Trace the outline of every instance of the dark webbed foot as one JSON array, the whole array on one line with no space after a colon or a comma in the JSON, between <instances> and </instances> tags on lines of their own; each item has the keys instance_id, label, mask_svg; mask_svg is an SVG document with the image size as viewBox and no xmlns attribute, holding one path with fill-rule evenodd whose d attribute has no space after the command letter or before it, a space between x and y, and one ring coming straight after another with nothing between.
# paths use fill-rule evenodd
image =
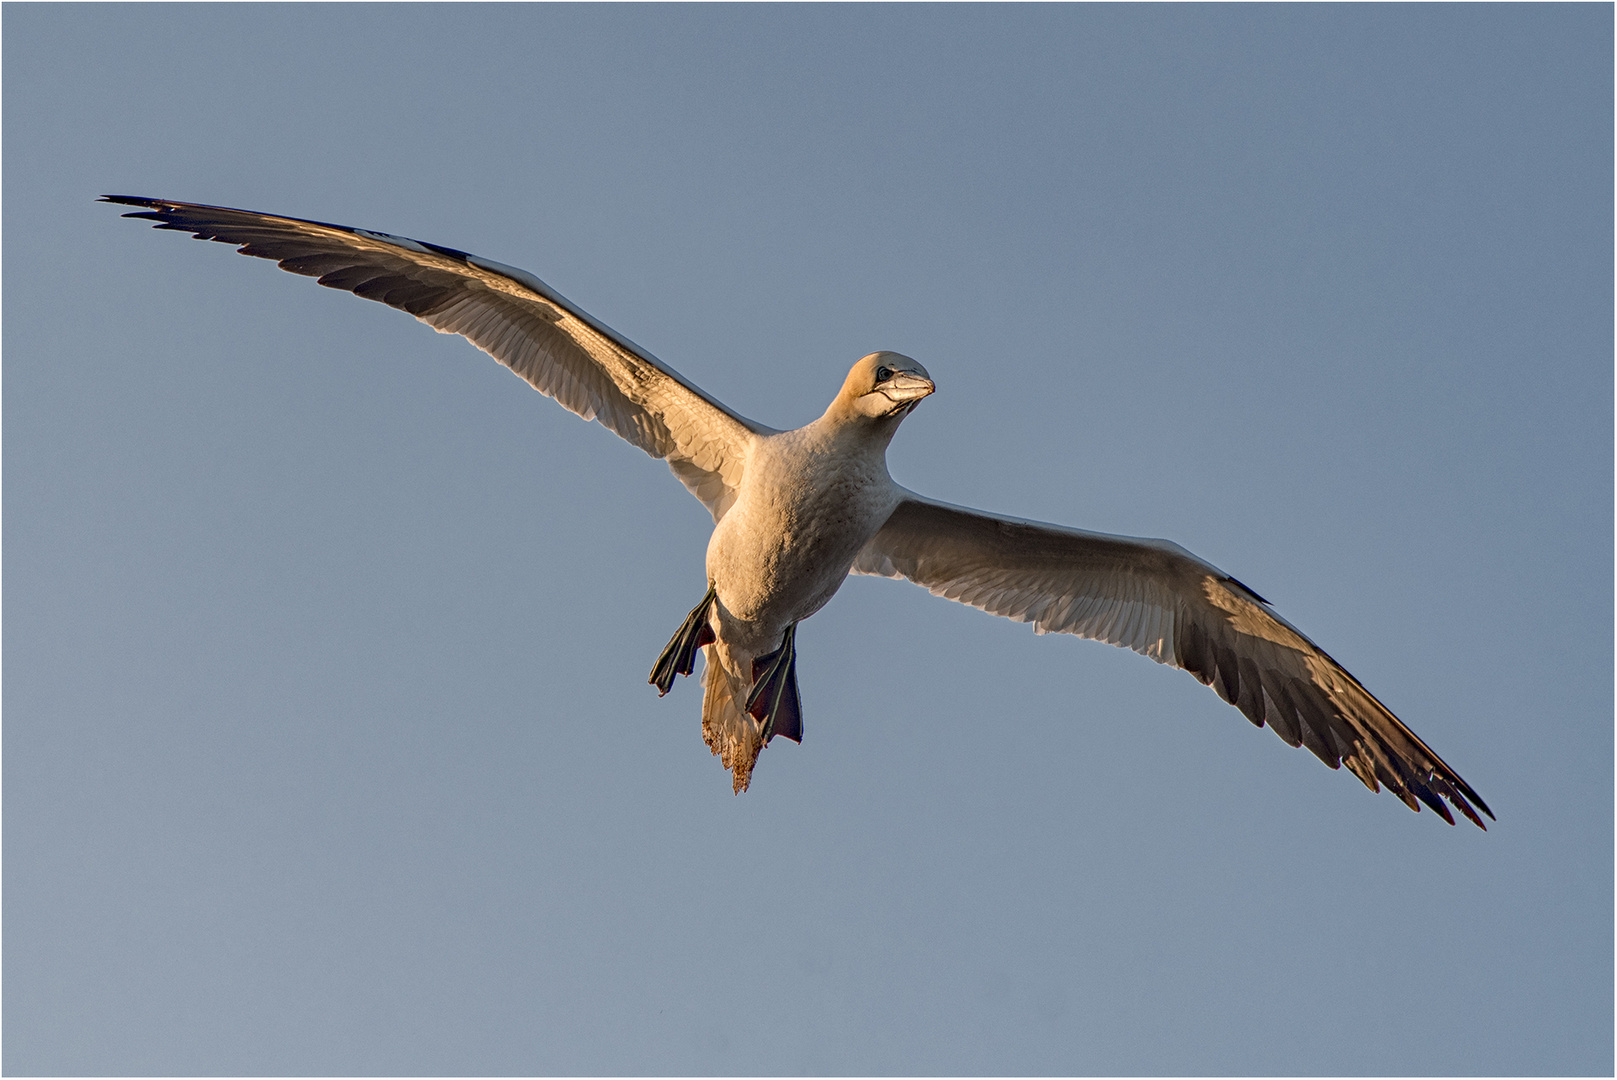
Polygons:
<instances>
[{"instance_id":1,"label":"dark webbed foot","mask_svg":"<svg viewBox=\"0 0 1617 1080\"><path fill-rule=\"evenodd\" d=\"M779 735L800 743L802 736L801 703L795 676L795 623L786 630L782 645L775 651L753 661L754 686L746 702L746 712L763 725L762 737L765 744L774 736Z\"/></svg>"},{"instance_id":2,"label":"dark webbed foot","mask_svg":"<svg viewBox=\"0 0 1617 1080\"><path fill-rule=\"evenodd\" d=\"M659 689L659 696L667 695L678 675L692 675L697 649L716 640L708 621L708 612L716 597L716 590L711 584L703 599L690 613L658 658L647 681Z\"/></svg>"}]
</instances>

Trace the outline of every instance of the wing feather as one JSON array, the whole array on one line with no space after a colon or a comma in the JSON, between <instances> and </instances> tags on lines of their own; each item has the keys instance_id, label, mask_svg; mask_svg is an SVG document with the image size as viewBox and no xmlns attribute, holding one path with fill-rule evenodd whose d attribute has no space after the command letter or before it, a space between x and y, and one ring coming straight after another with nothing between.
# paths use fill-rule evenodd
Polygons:
<instances>
[{"instance_id":1,"label":"wing feather","mask_svg":"<svg viewBox=\"0 0 1617 1080\"><path fill-rule=\"evenodd\" d=\"M1423 802L1452 824L1449 804L1482 828L1477 811L1494 816L1470 786L1344 669L1240 583L1172 542L1088 532L992 515L908 494L856 561L853 572L912 580L935 594L1032 625L1038 633L1067 633L1124 647L1191 673L1260 727L1267 724L1286 744L1305 747L1333 770L1345 764L1373 792L1384 786L1415 811Z\"/></svg>"},{"instance_id":2,"label":"wing feather","mask_svg":"<svg viewBox=\"0 0 1617 1080\"><path fill-rule=\"evenodd\" d=\"M196 238L232 244L243 254L274 260L286 271L317 278L318 283L404 310L441 332L462 335L539 390L586 420L595 420L652 456L666 459L675 475L719 520L733 502L754 436L772 431L730 411L643 350L581 311L530 274L453 249L365 230L241 210L127 196L106 196L103 201L142 208L124 216L154 220L156 228L189 232Z\"/></svg>"}]
</instances>

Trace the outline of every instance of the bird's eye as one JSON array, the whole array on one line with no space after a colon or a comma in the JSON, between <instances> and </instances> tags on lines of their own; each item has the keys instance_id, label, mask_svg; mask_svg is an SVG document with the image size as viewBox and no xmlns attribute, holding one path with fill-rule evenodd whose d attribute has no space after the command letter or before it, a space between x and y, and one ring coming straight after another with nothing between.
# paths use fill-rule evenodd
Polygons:
<instances>
[{"instance_id":1,"label":"bird's eye","mask_svg":"<svg viewBox=\"0 0 1617 1080\"><path fill-rule=\"evenodd\" d=\"M893 373L891 369L885 366L880 366L876 371L875 376L877 382L883 382L892 377Z\"/></svg>"}]
</instances>

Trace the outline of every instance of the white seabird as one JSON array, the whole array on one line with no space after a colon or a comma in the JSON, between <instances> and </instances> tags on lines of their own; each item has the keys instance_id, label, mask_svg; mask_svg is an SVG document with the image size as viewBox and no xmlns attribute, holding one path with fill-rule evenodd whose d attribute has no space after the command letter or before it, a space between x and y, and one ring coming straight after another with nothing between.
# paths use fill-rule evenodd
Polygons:
<instances>
[{"instance_id":1,"label":"white seabird","mask_svg":"<svg viewBox=\"0 0 1617 1080\"><path fill-rule=\"evenodd\" d=\"M801 711L795 675L794 628L828 602L850 572L909 579L935 594L1050 631L1108 642L1187 671L1292 746L1305 746L1334 770L1344 763L1372 792L1384 785L1414 811L1424 803L1453 825L1445 800L1478 826L1491 811L1471 787L1345 670L1241 583L1172 542L1095 533L994 515L935 501L898 486L888 475L884 452L903 418L936 387L921 364L896 352L875 352L856 362L826 413L803 428L781 432L741 417L523 271L452 249L376 232L240 210L128 196L106 196L103 201L142 208L128 215L277 261L282 268L409 312L441 333L460 334L572 412L600 423L669 466L715 518L706 558L708 590L655 664L650 681L665 695L678 675L693 673L696 650L705 649L703 734L731 773L735 792L746 790L759 752L776 734L801 742Z\"/></svg>"}]
</instances>

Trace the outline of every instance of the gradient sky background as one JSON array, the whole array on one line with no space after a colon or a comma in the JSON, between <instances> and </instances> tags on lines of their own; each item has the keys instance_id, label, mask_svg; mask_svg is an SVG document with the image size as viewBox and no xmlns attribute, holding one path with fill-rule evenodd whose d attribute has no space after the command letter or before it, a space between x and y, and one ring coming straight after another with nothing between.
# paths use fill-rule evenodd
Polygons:
<instances>
[{"instance_id":1,"label":"gradient sky background","mask_svg":"<svg viewBox=\"0 0 1617 1080\"><path fill-rule=\"evenodd\" d=\"M1613 1066L1612 17L1611 7L86 7L9 5L4 15L4 1068L6 1072L1608 1073ZM708 517L658 463L544 399L476 350L391 311L94 205L107 191L218 203L374 228L462 248L530 270L748 416L783 427L817 416L861 353L887 347L919 357L941 386L900 431L889 460L899 482L950 501L1100 530L1172 538L1253 586L1364 681L1484 794L1500 818L1489 833L1415 814L1251 725L1191 678L1099 644L1045 636L886 580L856 579L799 633L806 742L771 746L742 798L701 742L695 684L658 701L645 673L701 590Z\"/></svg>"}]
</instances>

